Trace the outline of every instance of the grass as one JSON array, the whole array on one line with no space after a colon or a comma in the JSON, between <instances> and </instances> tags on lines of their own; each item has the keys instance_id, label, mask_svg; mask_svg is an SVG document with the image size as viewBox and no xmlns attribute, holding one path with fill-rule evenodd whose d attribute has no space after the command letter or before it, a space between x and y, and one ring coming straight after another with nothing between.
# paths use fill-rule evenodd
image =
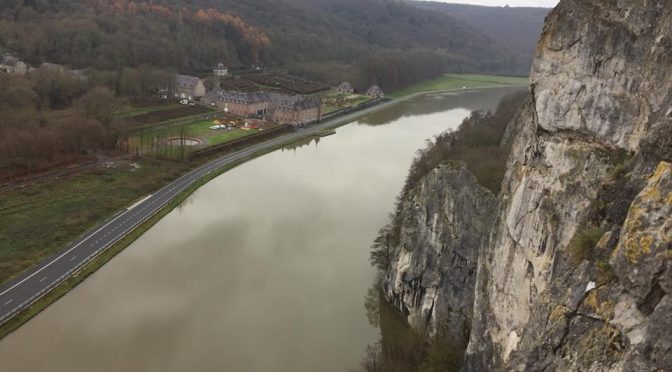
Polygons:
<instances>
[{"instance_id":1,"label":"grass","mask_svg":"<svg viewBox=\"0 0 672 372\"><path fill-rule=\"evenodd\" d=\"M142 167L135 169L127 164L114 169L96 169L88 170L76 176L56 179L23 189L2 194L0 198L0 282L4 282L67 244L72 240L100 223L116 211L122 209L141 197L150 193L177 177L188 169L188 165L154 159L145 159L137 163Z\"/></svg>"},{"instance_id":2,"label":"grass","mask_svg":"<svg viewBox=\"0 0 672 372\"><path fill-rule=\"evenodd\" d=\"M220 134L215 135L208 138L208 145L211 146L217 145L231 141L237 139L248 136L253 134L258 133L258 130L251 130L233 129Z\"/></svg>"},{"instance_id":3,"label":"grass","mask_svg":"<svg viewBox=\"0 0 672 372\"><path fill-rule=\"evenodd\" d=\"M137 135L132 141L134 143L140 143L140 136L144 134L147 143L154 137L164 138L179 137L183 129L186 137L197 138L203 140L205 144L194 148L201 148L217 145L254 134L258 132L257 130L245 130L236 128L228 130L214 130L209 128L215 124L210 120L202 120L180 126L161 127L145 130Z\"/></svg>"},{"instance_id":4,"label":"grass","mask_svg":"<svg viewBox=\"0 0 672 372\"><path fill-rule=\"evenodd\" d=\"M399 98L420 92L449 90L460 89L464 87L469 88L476 88L498 86L528 85L528 77L517 77L489 75L463 74L446 74L438 78L417 83L407 87L388 94L388 97L395 98Z\"/></svg>"},{"instance_id":5,"label":"grass","mask_svg":"<svg viewBox=\"0 0 672 372\"><path fill-rule=\"evenodd\" d=\"M594 249L597 244L606 231L606 229L599 227L587 227L576 232L574 236L568 244L568 249L573 262L577 265L581 263L584 260L592 260L594 256Z\"/></svg>"},{"instance_id":6,"label":"grass","mask_svg":"<svg viewBox=\"0 0 672 372\"><path fill-rule=\"evenodd\" d=\"M161 105L138 108L130 107L127 109L120 111L117 115L118 117L127 118L153 112L157 112L162 111L179 108L184 106L178 104L163 104Z\"/></svg>"},{"instance_id":7,"label":"grass","mask_svg":"<svg viewBox=\"0 0 672 372\"><path fill-rule=\"evenodd\" d=\"M207 112L186 116L181 117L150 124L142 124L137 126L137 128L146 128L161 127L178 126L184 123L198 122L211 115L213 115L213 110Z\"/></svg>"},{"instance_id":8,"label":"grass","mask_svg":"<svg viewBox=\"0 0 672 372\"><path fill-rule=\"evenodd\" d=\"M160 128L156 129L155 133L163 137L163 136L168 137L179 136L183 127L187 136L194 137L204 137L212 133L217 132L209 128L215 124L210 120L201 120L192 123L176 126Z\"/></svg>"}]
</instances>

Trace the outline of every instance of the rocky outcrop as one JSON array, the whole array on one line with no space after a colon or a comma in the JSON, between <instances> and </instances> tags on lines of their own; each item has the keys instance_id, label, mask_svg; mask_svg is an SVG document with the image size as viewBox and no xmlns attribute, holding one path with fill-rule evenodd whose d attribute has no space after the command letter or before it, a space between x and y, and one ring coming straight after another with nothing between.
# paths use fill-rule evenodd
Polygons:
<instances>
[{"instance_id":1,"label":"rocky outcrop","mask_svg":"<svg viewBox=\"0 0 672 372\"><path fill-rule=\"evenodd\" d=\"M448 330L454 340L467 342L472 311L478 249L489 226L488 222L494 210L495 198L490 191L480 186L462 163L441 164L423 178L408 194L401 204L399 212L400 231L398 241L394 246L393 258L382 282L386 297L407 319L414 328L432 335Z\"/></svg>"},{"instance_id":2,"label":"rocky outcrop","mask_svg":"<svg viewBox=\"0 0 672 372\"><path fill-rule=\"evenodd\" d=\"M465 218L487 234L474 257L474 246L453 246L456 252L468 251L476 260L477 271L470 336L463 369L467 371L504 370L551 371L555 370L618 371L672 370L672 323L672 273L670 269L672 254L672 175L672 2L661 0L562 0L546 21L530 79L530 103L521 108L509 131L514 137L506 175L494 213L483 230L483 219ZM410 320L430 314L439 322L441 297L467 299L461 287L445 292L417 291L397 278L422 278L429 272L434 283L441 283L444 277L455 283L461 279L448 263L428 260L401 250L404 264L386 275L391 279L387 297L400 300ZM444 200L418 194L420 210L433 210L429 204L458 205L459 199ZM406 245L415 247L431 229L408 235ZM434 236L431 246L441 247L446 236ZM458 198L462 195L450 191L441 198Z\"/></svg>"},{"instance_id":3,"label":"rocky outcrop","mask_svg":"<svg viewBox=\"0 0 672 372\"><path fill-rule=\"evenodd\" d=\"M473 331L467 353L467 369L478 370L499 368L540 370L562 368L605 370L620 368L632 342L623 328L614 318L614 306L626 288L617 275L595 288L601 271L612 271L609 255L620 234L619 210L626 209L632 200L631 189L638 189L669 149L670 119L665 114L669 108L672 71L672 4L664 1L590 1L568 0L561 2L548 18L539 46L531 77L531 92L534 103L519 117L521 130L515 141L496 222L480 256ZM592 246L581 248L590 251L601 249L591 260L574 261L568 248L573 238L584 233L588 225L606 231L601 248ZM630 156L629 168L617 183L614 178ZM667 142L652 146L649 141L666 134ZM626 270L640 275L636 268L625 266ZM666 259L657 257L661 265Z\"/></svg>"}]
</instances>

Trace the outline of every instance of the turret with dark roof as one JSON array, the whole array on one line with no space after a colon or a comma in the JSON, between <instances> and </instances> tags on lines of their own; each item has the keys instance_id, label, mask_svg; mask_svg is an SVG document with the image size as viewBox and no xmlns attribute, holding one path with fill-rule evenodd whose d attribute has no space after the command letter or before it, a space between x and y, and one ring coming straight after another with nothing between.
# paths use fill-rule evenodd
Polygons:
<instances>
[{"instance_id":1,"label":"turret with dark roof","mask_svg":"<svg viewBox=\"0 0 672 372\"><path fill-rule=\"evenodd\" d=\"M337 87L337 91L340 93L347 93L349 94L354 92L354 89L352 85L348 82L343 82Z\"/></svg>"}]
</instances>

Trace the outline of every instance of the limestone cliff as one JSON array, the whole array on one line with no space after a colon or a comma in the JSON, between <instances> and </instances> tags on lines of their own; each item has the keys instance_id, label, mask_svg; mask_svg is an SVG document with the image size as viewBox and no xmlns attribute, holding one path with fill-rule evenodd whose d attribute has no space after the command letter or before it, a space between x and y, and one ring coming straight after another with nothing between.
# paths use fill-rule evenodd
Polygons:
<instances>
[{"instance_id":1,"label":"limestone cliff","mask_svg":"<svg viewBox=\"0 0 672 372\"><path fill-rule=\"evenodd\" d=\"M465 192L456 192L454 184L436 185L437 194L413 194L412 209L402 208L404 225L413 227L412 234L407 234L394 265L386 272L386 295L404 310L415 329L444 323L454 309L452 300L469 301L472 276L459 273L450 263L433 255L447 244L477 268L472 318L464 321L472 326L463 369L469 371L500 370L545 370L624 371L672 370L672 262L672 79L672 2L664 0L563 0L547 18L530 78L530 99L509 127L514 139L505 177L494 213L481 216L467 211L465 202L478 207L491 204L489 199L460 201ZM466 232L488 231L479 247L452 240L448 223L439 227L443 233L437 234L433 216L419 211L448 210L457 217L465 213Z\"/></svg>"},{"instance_id":2,"label":"limestone cliff","mask_svg":"<svg viewBox=\"0 0 672 372\"><path fill-rule=\"evenodd\" d=\"M433 335L444 330L451 332L454 339L467 342L472 314L477 259L480 245L488 228L487 219L494 212L495 198L490 191L482 187L461 163L442 164L425 176L419 184L408 192L400 207L400 231L396 250L382 284L387 298L399 311L403 313L414 328Z\"/></svg>"}]
</instances>

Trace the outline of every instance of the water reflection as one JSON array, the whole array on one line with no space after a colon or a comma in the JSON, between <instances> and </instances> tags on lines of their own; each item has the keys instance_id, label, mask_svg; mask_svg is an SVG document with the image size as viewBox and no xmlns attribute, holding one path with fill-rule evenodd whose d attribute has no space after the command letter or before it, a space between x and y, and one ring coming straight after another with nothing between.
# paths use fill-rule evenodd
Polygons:
<instances>
[{"instance_id":1,"label":"water reflection","mask_svg":"<svg viewBox=\"0 0 672 372\"><path fill-rule=\"evenodd\" d=\"M314 143L316 148L320 141L320 138L322 137L316 136L312 137L309 137L292 143L287 145L282 148L282 151L288 151L290 150L296 152L296 150L301 148L305 146L309 146L313 143Z\"/></svg>"},{"instance_id":2,"label":"water reflection","mask_svg":"<svg viewBox=\"0 0 672 372\"><path fill-rule=\"evenodd\" d=\"M470 90L462 92L443 92L431 93L423 96L423 99L417 100L410 100L381 111L369 117L360 120L358 123L368 125L383 125L393 123L401 118L405 117L443 112L447 110L461 108L471 111L478 110L485 110L494 111L503 95L509 92L521 90L521 88L504 87L485 90Z\"/></svg>"},{"instance_id":3,"label":"water reflection","mask_svg":"<svg viewBox=\"0 0 672 372\"><path fill-rule=\"evenodd\" d=\"M422 107L431 100L426 113L418 109L409 114L398 112L395 119L383 119L374 113L367 122L387 122L386 126L350 125L338 129L336 135L307 142L288 151L276 151L242 165L208 183L112 261L63 298L0 343L1 371L220 371L343 371L359 364L365 346L378 340L378 330L370 325L361 303L376 272L368 265L369 246L395 200L416 150L424 145L425 140L442 131L457 127L470 109L455 106L454 99L463 101L463 96L433 95L410 100L404 107ZM469 107L490 108L492 91L481 95L470 93Z\"/></svg>"}]
</instances>

